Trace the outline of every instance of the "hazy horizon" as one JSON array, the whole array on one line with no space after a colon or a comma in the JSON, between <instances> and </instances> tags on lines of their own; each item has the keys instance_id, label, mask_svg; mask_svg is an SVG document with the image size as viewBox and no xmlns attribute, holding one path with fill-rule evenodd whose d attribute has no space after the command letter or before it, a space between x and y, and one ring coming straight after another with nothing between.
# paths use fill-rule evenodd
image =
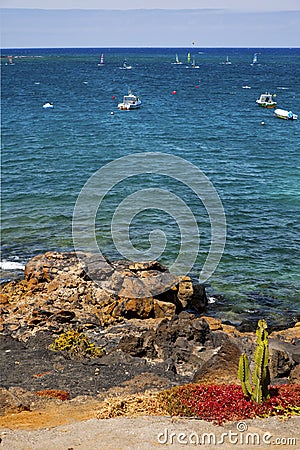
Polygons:
<instances>
[{"instance_id":1,"label":"hazy horizon","mask_svg":"<svg viewBox=\"0 0 300 450\"><path fill-rule=\"evenodd\" d=\"M18 8L1 8L1 48L121 48L141 48L145 47L172 48L185 48L194 46L196 48L275 48L285 47L298 48L300 44L300 10L272 11L246 11L217 8L177 9L126 9L122 10L94 9L40 9Z\"/></svg>"}]
</instances>

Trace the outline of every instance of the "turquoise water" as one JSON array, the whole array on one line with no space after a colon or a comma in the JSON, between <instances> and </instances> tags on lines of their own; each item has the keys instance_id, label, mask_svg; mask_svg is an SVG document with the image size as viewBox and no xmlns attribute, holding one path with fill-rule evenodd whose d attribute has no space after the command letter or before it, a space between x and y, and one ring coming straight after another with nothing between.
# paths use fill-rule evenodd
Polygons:
<instances>
[{"instance_id":1,"label":"turquoise water","mask_svg":"<svg viewBox=\"0 0 300 450\"><path fill-rule=\"evenodd\" d=\"M211 302L211 313L236 323L246 318L266 317L272 324L296 319L300 312L299 235L299 209L300 121L286 121L275 118L272 111L257 107L255 101L265 90L277 94L278 106L300 115L300 49L197 49L190 51L200 69L185 68L186 49L39 49L2 51L15 57L11 66L2 57L2 251L3 279L11 278L30 257L48 250L72 251L72 216L77 197L90 176L109 162L133 153L160 152L181 157L197 166L212 182L220 197L226 214L227 238L224 253L216 270L206 283ZM103 254L112 259L120 257L111 236L111 222L114 211L123 198L140 189L162 187L175 193L190 207L198 223L201 238L199 255L191 272L192 277L198 275L209 249L210 225L205 209L188 187L162 175L130 177L113 188L104 200L96 222L97 238ZM148 235L155 225L164 230L168 241L160 262L170 266L180 249L180 233L175 219L160 210L149 210L137 215L131 223L130 234L133 245L142 250L149 246ZM117 106L130 87L142 99L143 107L136 111L118 111ZM260 66L250 66L254 51L259 51ZM125 57L133 70L119 70ZM176 51L184 64L173 66ZM54 109L44 110L42 106L47 101L54 103ZM104 52L105 67L98 67L99 57ZM222 65L228 55L233 65ZM252 89L242 89L246 84Z\"/></svg>"}]
</instances>

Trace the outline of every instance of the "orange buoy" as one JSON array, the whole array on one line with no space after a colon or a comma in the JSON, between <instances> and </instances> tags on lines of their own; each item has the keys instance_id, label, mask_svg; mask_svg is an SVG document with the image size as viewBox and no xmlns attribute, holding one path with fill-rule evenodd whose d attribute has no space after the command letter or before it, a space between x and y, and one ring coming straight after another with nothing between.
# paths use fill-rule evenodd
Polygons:
<instances>
[{"instance_id":1,"label":"orange buoy","mask_svg":"<svg viewBox=\"0 0 300 450\"><path fill-rule=\"evenodd\" d=\"M111 100L115 100L115 96L113 94L111 98L113 99Z\"/></svg>"},{"instance_id":2,"label":"orange buoy","mask_svg":"<svg viewBox=\"0 0 300 450\"><path fill-rule=\"evenodd\" d=\"M195 88L198 89L199 87L199 85L196 85Z\"/></svg>"},{"instance_id":3,"label":"orange buoy","mask_svg":"<svg viewBox=\"0 0 300 450\"><path fill-rule=\"evenodd\" d=\"M172 92L173 95L177 94L177 92L178 91L174 90Z\"/></svg>"}]
</instances>

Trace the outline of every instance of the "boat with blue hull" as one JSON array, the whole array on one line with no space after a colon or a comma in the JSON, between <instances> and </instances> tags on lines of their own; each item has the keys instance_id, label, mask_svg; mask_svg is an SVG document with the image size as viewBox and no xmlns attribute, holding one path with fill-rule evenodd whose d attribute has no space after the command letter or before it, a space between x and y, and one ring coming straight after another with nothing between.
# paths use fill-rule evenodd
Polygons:
<instances>
[{"instance_id":1,"label":"boat with blue hull","mask_svg":"<svg viewBox=\"0 0 300 450\"><path fill-rule=\"evenodd\" d=\"M277 117L286 120L297 120L298 118L298 116L291 111L289 111L281 109L275 109L274 114Z\"/></svg>"}]
</instances>

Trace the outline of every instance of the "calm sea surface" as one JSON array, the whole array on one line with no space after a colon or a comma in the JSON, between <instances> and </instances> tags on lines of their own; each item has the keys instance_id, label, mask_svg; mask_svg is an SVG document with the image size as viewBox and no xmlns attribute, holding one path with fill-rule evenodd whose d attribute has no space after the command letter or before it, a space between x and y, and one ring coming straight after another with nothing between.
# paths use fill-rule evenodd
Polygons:
<instances>
[{"instance_id":1,"label":"calm sea surface","mask_svg":"<svg viewBox=\"0 0 300 450\"><path fill-rule=\"evenodd\" d=\"M187 49L38 49L6 50L1 53L14 56L12 65L3 57L1 66L2 82L2 257L3 279L12 278L33 255L50 250L68 251L73 249L72 232L72 216L77 197L89 177L109 162L134 153L161 152L181 157L197 166L212 182L220 197L225 211L227 224L227 241L222 259L214 273L206 283L211 302L209 312L234 323L264 317L271 323L277 324L296 319L300 312L299 233L299 215L300 121L286 121L275 118L272 111L257 107L255 100L266 91L275 92L278 106L300 115L300 49L194 49L189 50L199 69L186 68ZM111 222L113 213L122 200L132 193L143 189L159 187L173 192L189 206L197 220L201 240L199 255L191 272L191 276L198 276L209 249L210 237L210 223L204 208L188 187L166 176L139 176L129 178L113 188L104 200L96 222L97 238L103 254L112 260L120 257L111 237ZM162 264L171 265L180 250L180 231L175 218L160 210L149 210L138 214L132 221L130 231L132 242L138 249L147 249L149 232L158 227L164 231L168 240L161 258ZM119 111L117 105L130 88L143 100L142 108L135 111ZM260 65L251 66L254 51L258 51ZM132 70L120 70L125 57ZM44 102L53 102L54 109L43 110ZM104 67L98 67L100 53L104 53ZM174 66L176 52L184 64ZM229 55L232 65L222 64ZM242 89L246 85L252 89Z\"/></svg>"}]
</instances>

